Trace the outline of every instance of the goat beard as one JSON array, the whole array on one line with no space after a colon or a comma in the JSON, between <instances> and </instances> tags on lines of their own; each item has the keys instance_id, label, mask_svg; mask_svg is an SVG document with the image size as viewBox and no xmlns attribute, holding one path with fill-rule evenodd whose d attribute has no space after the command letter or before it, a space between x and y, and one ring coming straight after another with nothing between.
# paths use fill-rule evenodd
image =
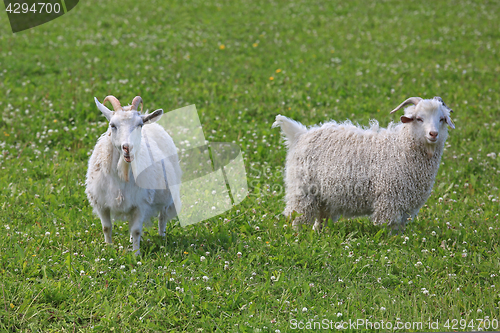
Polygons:
<instances>
[{"instance_id":1,"label":"goat beard","mask_svg":"<svg viewBox=\"0 0 500 333\"><path fill-rule=\"evenodd\" d=\"M129 176L130 164L131 161L133 161L133 157L131 155L130 157L130 161L129 163L129 161L126 160L124 155L122 155L118 162L117 167L119 177L126 182L130 181L129 180Z\"/></svg>"}]
</instances>

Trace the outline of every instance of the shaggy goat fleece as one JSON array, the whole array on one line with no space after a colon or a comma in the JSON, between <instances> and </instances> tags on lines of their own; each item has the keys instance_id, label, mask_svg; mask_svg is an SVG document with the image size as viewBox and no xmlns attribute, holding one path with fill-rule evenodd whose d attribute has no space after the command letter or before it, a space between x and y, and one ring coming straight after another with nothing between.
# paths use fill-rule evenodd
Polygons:
<instances>
[{"instance_id":1,"label":"shaggy goat fleece","mask_svg":"<svg viewBox=\"0 0 500 333\"><path fill-rule=\"evenodd\" d=\"M341 215L348 217L368 215L375 224L388 223L394 232L403 229L408 219L415 217L430 195L438 169L447 134L445 116L449 117L449 110L442 107L438 101L430 100L422 100L419 110L426 107L429 117L442 116L439 131L439 140L431 147L419 137L420 120L408 123L391 124L387 128L380 128L377 121L372 120L369 129L354 125L349 121L338 123L333 121L308 129L299 123L281 115L277 116L273 127L280 126L285 134L288 151L285 171L286 201L285 216L291 216L293 210L300 214L293 222L294 226L304 223L314 223L316 228L321 226L322 220L330 218L335 222ZM406 109L405 116L412 118L417 106L411 106Z\"/></svg>"}]
</instances>

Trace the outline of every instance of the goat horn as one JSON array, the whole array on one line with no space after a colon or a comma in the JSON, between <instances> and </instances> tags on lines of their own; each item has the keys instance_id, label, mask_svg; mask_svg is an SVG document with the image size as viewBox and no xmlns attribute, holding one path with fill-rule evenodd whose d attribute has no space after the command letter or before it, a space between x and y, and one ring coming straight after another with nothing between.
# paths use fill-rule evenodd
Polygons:
<instances>
[{"instance_id":1,"label":"goat horn","mask_svg":"<svg viewBox=\"0 0 500 333\"><path fill-rule=\"evenodd\" d=\"M140 96L136 96L133 100L131 106L131 111L136 111L140 103L141 105L141 113L143 109L143 101L141 97Z\"/></svg>"},{"instance_id":2,"label":"goat horn","mask_svg":"<svg viewBox=\"0 0 500 333\"><path fill-rule=\"evenodd\" d=\"M437 96L436 95L433 99L438 101L442 103L444 107L445 106L452 114L453 112L453 110L446 105L441 97Z\"/></svg>"},{"instance_id":3,"label":"goat horn","mask_svg":"<svg viewBox=\"0 0 500 333\"><path fill-rule=\"evenodd\" d=\"M112 105L115 111L121 111L122 109L121 105L118 99L115 97L111 95L109 95L104 99L102 104L105 104L106 101L109 101Z\"/></svg>"},{"instance_id":4,"label":"goat horn","mask_svg":"<svg viewBox=\"0 0 500 333\"><path fill-rule=\"evenodd\" d=\"M394 113L405 106L409 104L412 104L417 105L420 101L424 100L422 98L418 97L410 97L402 103L396 108L390 112L391 114Z\"/></svg>"}]
</instances>

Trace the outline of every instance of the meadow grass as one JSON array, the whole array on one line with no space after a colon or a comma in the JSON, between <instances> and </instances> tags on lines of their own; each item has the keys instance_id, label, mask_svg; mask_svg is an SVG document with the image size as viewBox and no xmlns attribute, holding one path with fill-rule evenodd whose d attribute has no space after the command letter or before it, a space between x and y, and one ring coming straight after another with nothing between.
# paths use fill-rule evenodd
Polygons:
<instances>
[{"instance_id":1,"label":"meadow grass","mask_svg":"<svg viewBox=\"0 0 500 333\"><path fill-rule=\"evenodd\" d=\"M498 218L500 158L499 7L495 2L385 1L140 1L81 1L72 11L55 21L12 35L6 15L0 15L0 283L0 331L57 331L288 332L319 323L364 320L380 323L421 323L399 331L450 331L491 330L500 319L500 258ZM306 228L297 234L283 216L283 173L285 150L278 130L270 128L276 114L287 115L307 125L348 118L365 126L372 117L384 126L399 119L388 112L409 96L429 98L438 95L452 108L456 129L451 130L431 198L401 236L392 236L365 218L330 223L320 234ZM166 241L158 237L156 226L146 230L141 243L142 256L133 256L128 238L128 223L115 223L113 246L105 245L99 221L92 212L84 193L87 161L97 138L108 126L93 102L94 95L101 100L110 93L127 102L140 94L147 109L171 110L196 103L207 140L238 143L244 152L250 191L247 199L223 215L183 228L176 223L168 224ZM344 331L360 331L349 325Z\"/></svg>"}]
</instances>

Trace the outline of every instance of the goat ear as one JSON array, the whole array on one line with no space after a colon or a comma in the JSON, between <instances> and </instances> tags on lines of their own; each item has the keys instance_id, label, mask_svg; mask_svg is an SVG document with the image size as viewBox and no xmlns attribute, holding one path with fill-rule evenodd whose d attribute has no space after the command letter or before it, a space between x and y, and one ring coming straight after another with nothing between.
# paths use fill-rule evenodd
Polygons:
<instances>
[{"instance_id":1,"label":"goat ear","mask_svg":"<svg viewBox=\"0 0 500 333\"><path fill-rule=\"evenodd\" d=\"M111 118L113 116L114 112L110 110L105 106L99 102L97 98L95 96L95 102L98 108L107 119L109 122Z\"/></svg>"},{"instance_id":2,"label":"goat ear","mask_svg":"<svg viewBox=\"0 0 500 333\"><path fill-rule=\"evenodd\" d=\"M400 116L402 117L400 118L403 124L404 123L408 123L413 121L414 120L413 117Z\"/></svg>"},{"instance_id":3,"label":"goat ear","mask_svg":"<svg viewBox=\"0 0 500 333\"><path fill-rule=\"evenodd\" d=\"M163 113L163 110L161 109L157 109L159 110L156 110L150 114L144 115L142 117L144 124L150 124L155 122L159 120L161 117Z\"/></svg>"}]
</instances>

